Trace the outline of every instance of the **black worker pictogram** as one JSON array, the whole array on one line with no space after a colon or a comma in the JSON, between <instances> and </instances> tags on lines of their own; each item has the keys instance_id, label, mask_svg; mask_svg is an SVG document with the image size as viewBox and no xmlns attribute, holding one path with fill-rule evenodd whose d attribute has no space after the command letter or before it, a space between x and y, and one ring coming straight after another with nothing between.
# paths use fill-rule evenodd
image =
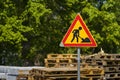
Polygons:
<instances>
[{"instance_id":1,"label":"black worker pictogram","mask_svg":"<svg viewBox=\"0 0 120 80\"><path fill-rule=\"evenodd\" d=\"M89 38L85 38L85 39L79 36L83 34L80 34L80 30L82 30L82 27L77 28L79 29L75 29L71 32L73 33L73 37L71 41L72 42L73 42L75 38L77 43L79 42L79 37L82 41L83 42L90 42L90 39Z\"/></svg>"},{"instance_id":2,"label":"black worker pictogram","mask_svg":"<svg viewBox=\"0 0 120 80\"><path fill-rule=\"evenodd\" d=\"M80 30L82 30L82 27L77 28L79 29L75 29L71 32L73 33L73 37L71 41L72 43L75 38L76 38L76 41L77 43L80 36Z\"/></svg>"}]
</instances>

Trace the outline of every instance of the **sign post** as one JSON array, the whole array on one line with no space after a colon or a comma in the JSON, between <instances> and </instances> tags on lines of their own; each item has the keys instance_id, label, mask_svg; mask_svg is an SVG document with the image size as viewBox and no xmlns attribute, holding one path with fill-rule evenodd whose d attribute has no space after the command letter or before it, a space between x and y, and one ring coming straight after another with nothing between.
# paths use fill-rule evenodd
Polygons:
<instances>
[{"instance_id":1,"label":"sign post","mask_svg":"<svg viewBox=\"0 0 120 80\"><path fill-rule=\"evenodd\" d=\"M78 59L77 64L78 64L77 68L78 74L77 73L78 78L77 76L78 79L76 80L80 80L80 48L78 48L77 51L77 55Z\"/></svg>"},{"instance_id":2,"label":"sign post","mask_svg":"<svg viewBox=\"0 0 120 80\"><path fill-rule=\"evenodd\" d=\"M77 50L78 58L77 56L78 60L77 58L78 61L77 64L78 64L77 68L78 74L78 80L80 80L80 47L96 47L97 45L95 41L90 32L85 23L80 15L81 14L77 14L77 15L74 20L70 27L69 28L67 32L63 38L60 44L61 47L78 47Z\"/></svg>"}]
</instances>

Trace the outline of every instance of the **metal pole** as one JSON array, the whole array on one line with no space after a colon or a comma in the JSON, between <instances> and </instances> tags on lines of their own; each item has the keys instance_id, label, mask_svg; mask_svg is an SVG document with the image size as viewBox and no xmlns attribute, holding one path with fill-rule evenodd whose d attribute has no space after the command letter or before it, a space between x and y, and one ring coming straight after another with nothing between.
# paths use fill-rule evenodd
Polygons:
<instances>
[{"instance_id":1,"label":"metal pole","mask_svg":"<svg viewBox=\"0 0 120 80\"><path fill-rule=\"evenodd\" d=\"M78 79L76 80L80 80L80 48L78 48L77 51L78 57L77 55L78 58L78 62L77 60L78 64L77 62L78 66L77 68L78 74Z\"/></svg>"}]
</instances>

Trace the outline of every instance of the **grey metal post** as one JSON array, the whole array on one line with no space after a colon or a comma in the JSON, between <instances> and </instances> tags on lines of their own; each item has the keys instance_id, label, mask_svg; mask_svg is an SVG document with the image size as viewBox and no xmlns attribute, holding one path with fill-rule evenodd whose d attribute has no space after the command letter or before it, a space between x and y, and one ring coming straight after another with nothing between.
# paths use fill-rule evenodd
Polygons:
<instances>
[{"instance_id":1,"label":"grey metal post","mask_svg":"<svg viewBox=\"0 0 120 80\"><path fill-rule=\"evenodd\" d=\"M77 63L78 61L77 66L78 64L77 68L78 74L78 79L76 80L80 80L80 48L78 48L77 51L78 57L77 55L78 59Z\"/></svg>"}]
</instances>

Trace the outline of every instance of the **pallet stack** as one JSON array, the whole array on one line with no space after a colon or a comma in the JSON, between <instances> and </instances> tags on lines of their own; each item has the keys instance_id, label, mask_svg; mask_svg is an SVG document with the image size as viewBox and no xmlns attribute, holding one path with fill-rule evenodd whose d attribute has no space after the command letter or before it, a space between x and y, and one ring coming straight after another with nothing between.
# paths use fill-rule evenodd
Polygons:
<instances>
[{"instance_id":1,"label":"pallet stack","mask_svg":"<svg viewBox=\"0 0 120 80\"><path fill-rule=\"evenodd\" d=\"M94 66L98 65L98 66L103 68L105 72L104 78L106 78L106 80L120 80L120 54L112 54L98 53L99 54L95 54L90 56L86 56L86 59L85 57L84 62L91 66Z\"/></svg>"},{"instance_id":2,"label":"pallet stack","mask_svg":"<svg viewBox=\"0 0 120 80\"><path fill-rule=\"evenodd\" d=\"M76 78L76 74L74 73L76 73L76 69L70 68L45 68L43 69L34 69L30 71L30 76L31 74L32 79L37 80L54 80L58 79L65 80L71 78Z\"/></svg>"},{"instance_id":3,"label":"pallet stack","mask_svg":"<svg viewBox=\"0 0 120 80\"><path fill-rule=\"evenodd\" d=\"M82 80L100 80L98 79L102 80L104 77L104 69L98 67L94 67L88 66L87 67L81 68L80 73L82 74L80 76Z\"/></svg>"},{"instance_id":4,"label":"pallet stack","mask_svg":"<svg viewBox=\"0 0 120 80\"><path fill-rule=\"evenodd\" d=\"M64 69L65 67L75 69L76 70L76 72L76 73L72 72L70 73L74 73L73 76L75 74L77 78L77 70L76 69L77 69L77 54L48 54L46 59L45 60L45 67L50 68L60 68ZM84 56L80 56L81 60L81 68L80 66L81 70L80 69L81 73L81 79L86 80L97 80L104 76L104 70L102 68L98 68L98 66L88 66L88 63L84 62L86 61ZM73 77L69 78L72 79L72 78ZM74 79L76 80L76 78Z\"/></svg>"},{"instance_id":5,"label":"pallet stack","mask_svg":"<svg viewBox=\"0 0 120 80\"><path fill-rule=\"evenodd\" d=\"M76 67L77 65L77 54L48 54L46 59L45 60L45 67L58 67L56 68L60 67L58 68L63 67ZM82 58L82 57L81 56L81 58Z\"/></svg>"},{"instance_id":6,"label":"pallet stack","mask_svg":"<svg viewBox=\"0 0 120 80\"><path fill-rule=\"evenodd\" d=\"M77 69L75 68L44 68L42 69L32 69L30 72L31 80L77 80ZM103 77L104 75L104 70L102 69L89 67L89 69L87 66L86 68L82 68L80 69L81 73L81 80L97 80Z\"/></svg>"},{"instance_id":7,"label":"pallet stack","mask_svg":"<svg viewBox=\"0 0 120 80\"><path fill-rule=\"evenodd\" d=\"M107 54L103 52L101 52L91 55L83 56L79 57L81 58L80 71L81 75L80 73L80 79L83 80L120 80L120 54ZM77 80L77 54L48 54L46 59L45 60L45 68L33 68L33 69L29 71L29 74L27 79L30 80Z\"/></svg>"},{"instance_id":8,"label":"pallet stack","mask_svg":"<svg viewBox=\"0 0 120 80\"><path fill-rule=\"evenodd\" d=\"M33 69L41 69L45 67L19 67L18 69L14 70L11 71L14 72L13 76L16 72L16 79L9 79L12 80L35 80L31 78L30 71Z\"/></svg>"}]
</instances>

